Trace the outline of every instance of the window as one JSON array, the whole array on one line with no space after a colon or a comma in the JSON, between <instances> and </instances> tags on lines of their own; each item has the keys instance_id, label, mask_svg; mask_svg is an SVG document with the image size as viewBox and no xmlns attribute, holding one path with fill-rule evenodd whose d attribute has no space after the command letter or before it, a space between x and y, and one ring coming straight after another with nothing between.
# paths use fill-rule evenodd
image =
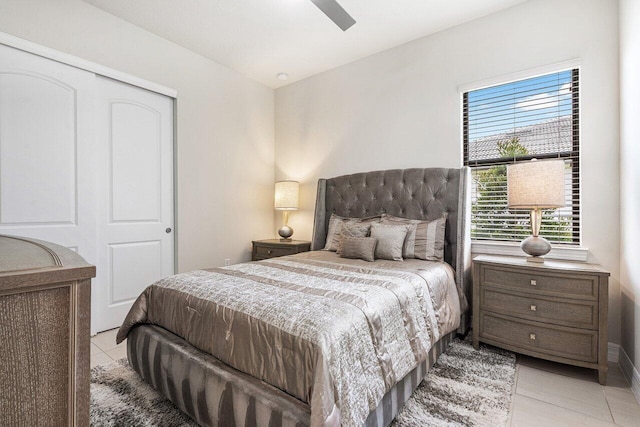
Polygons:
<instances>
[{"instance_id":1,"label":"window","mask_svg":"<svg viewBox=\"0 0 640 427\"><path fill-rule=\"evenodd\" d=\"M579 69L572 69L463 93L463 143L464 165L471 167L472 181L471 237L476 240L520 241L530 235L529 211L508 210L507 205L506 164L536 159L560 158L565 160L565 207L543 212L541 235L552 243L575 245L580 244L579 133Z\"/></svg>"}]
</instances>

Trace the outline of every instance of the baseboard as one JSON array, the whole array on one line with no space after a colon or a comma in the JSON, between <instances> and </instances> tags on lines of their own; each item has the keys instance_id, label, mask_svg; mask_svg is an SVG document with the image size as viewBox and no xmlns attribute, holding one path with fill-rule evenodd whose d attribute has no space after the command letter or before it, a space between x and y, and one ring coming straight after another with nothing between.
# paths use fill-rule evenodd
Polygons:
<instances>
[{"instance_id":1,"label":"baseboard","mask_svg":"<svg viewBox=\"0 0 640 427\"><path fill-rule=\"evenodd\" d=\"M625 377L631 386L631 389L637 401L640 402L640 373L633 364L626 352L623 348L619 346L619 365L622 372Z\"/></svg>"},{"instance_id":2,"label":"baseboard","mask_svg":"<svg viewBox=\"0 0 640 427\"><path fill-rule=\"evenodd\" d=\"M620 345L610 342L608 344L608 356L607 358L608 362L619 364Z\"/></svg>"}]
</instances>

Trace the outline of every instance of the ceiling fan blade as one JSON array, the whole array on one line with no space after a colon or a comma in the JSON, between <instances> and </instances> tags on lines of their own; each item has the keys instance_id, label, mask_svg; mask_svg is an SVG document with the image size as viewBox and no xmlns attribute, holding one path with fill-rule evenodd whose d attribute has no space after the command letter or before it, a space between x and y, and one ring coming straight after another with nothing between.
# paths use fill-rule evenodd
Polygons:
<instances>
[{"instance_id":1,"label":"ceiling fan blade","mask_svg":"<svg viewBox=\"0 0 640 427\"><path fill-rule=\"evenodd\" d=\"M337 0L310 0L339 27L344 31L345 31L357 22L335 1Z\"/></svg>"}]
</instances>

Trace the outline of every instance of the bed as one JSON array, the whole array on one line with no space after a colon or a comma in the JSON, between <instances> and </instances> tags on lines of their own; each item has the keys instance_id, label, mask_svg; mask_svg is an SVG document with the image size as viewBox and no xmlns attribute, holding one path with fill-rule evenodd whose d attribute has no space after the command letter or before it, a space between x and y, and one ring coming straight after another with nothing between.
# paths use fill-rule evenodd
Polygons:
<instances>
[{"instance_id":1,"label":"bed","mask_svg":"<svg viewBox=\"0 0 640 427\"><path fill-rule=\"evenodd\" d=\"M468 169L427 168L369 172L319 180L311 252L280 258L176 275L150 286L136 301L118 334L118 341L127 338L128 363L148 382L201 425L318 426L329 425L388 426L456 333L465 333L469 325L470 277L470 249L468 235ZM365 218L386 215L417 220L445 219L443 263L414 259L370 262L343 258L325 249L330 218L333 214L349 218Z\"/></svg>"}]
</instances>

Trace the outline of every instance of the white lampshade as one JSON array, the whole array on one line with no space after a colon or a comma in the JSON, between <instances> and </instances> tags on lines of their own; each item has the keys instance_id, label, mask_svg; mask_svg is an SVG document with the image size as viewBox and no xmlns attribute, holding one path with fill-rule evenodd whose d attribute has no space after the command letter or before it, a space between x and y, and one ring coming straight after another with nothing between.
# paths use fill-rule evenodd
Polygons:
<instances>
[{"instance_id":1,"label":"white lampshade","mask_svg":"<svg viewBox=\"0 0 640 427\"><path fill-rule=\"evenodd\" d=\"M299 204L299 182L295 181L286 180L284 181L275 182L275 201L274 205L276 210L298 210Z\"/></svg>"},{"instance_id":2,"label":"white lampshade","mask_svg":"<svg viewBox=\"0 0 640 427\"><path fill-rule=\"evenodd\" d=\"M539 161L535 159L529 162L523 162L507 165L508 207L516 209L545 209L556 208L565 206L565 164L563 160L545 160Z\"/></svg>"}]
</instances>

